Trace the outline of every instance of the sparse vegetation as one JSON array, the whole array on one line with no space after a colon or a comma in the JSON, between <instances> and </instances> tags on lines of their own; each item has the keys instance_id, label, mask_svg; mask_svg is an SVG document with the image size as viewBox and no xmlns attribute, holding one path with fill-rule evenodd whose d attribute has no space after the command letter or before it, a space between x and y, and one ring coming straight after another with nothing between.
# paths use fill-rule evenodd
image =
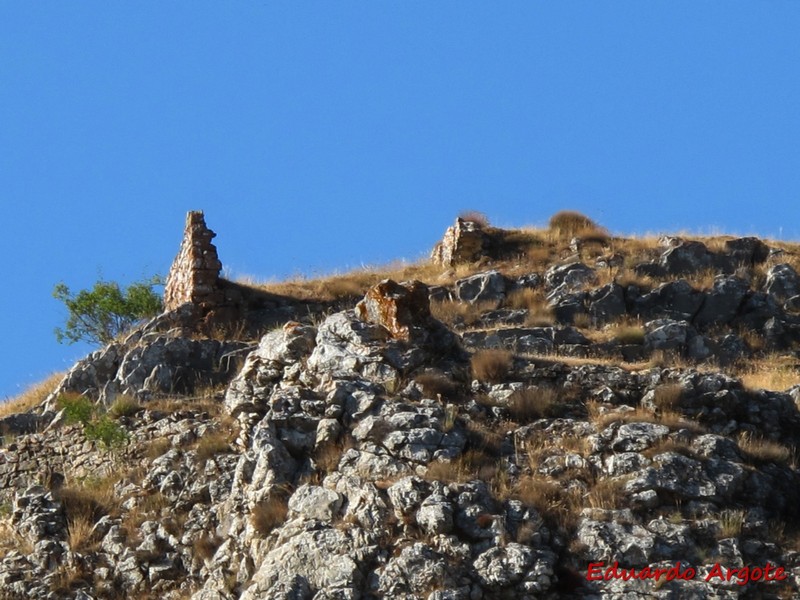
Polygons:
<instances>
[{"instance_id":1,"label":"sparse vegetation","mask_svg":"<svg viewBox=\"0 0 800 600\"><path fill-rule=\"evenodd\" d=\"M514 393L510 398L508 404L509 411L512 419L520 423L525 424L537 419L552 416L556 412L559 402L559 395L557 391L549 387L540 387L527 387Z\"/></svg>"},{"instance_id":2,"label":"sparse vegetation","mask_svg":"<svg viewBox=\"0 0 800 600\"><path fill-rule=\"evenodd\" d=\"M274 493L264 500L254 506L251 512L251 522L255 530L263 537L268 536L271 531L285 521L288 511L288 501L287 494L283 491Z\"/></svg>"},{"instance_id":3,"label":"sparse vegetation","mask_svg":"<svg viewBox=\"0 0 800 600\"><path fill-rule=\"evenodd\" d=\"M578 212L577 211L559 211L551 217L548 224L549 229L556 235L563 238L577 236L582 232L584 236L593 235L598 235L607 238L607 234L602 236L605 232L590 218Z\"/></svg>"},{"instance_id":4,"label":"sparse vegetation","mask_svg":"<svg viewBox=\"0 0 800 600\"><path fill-rule=\"evenodd\" d=\"M99 413L99 409L85 396L73 394L59 396L58 403L64 412L65 421L72 424L79 423L83 425L85 435L87 439L100 443L107 449L112 449L122 446L128 439L128 432L106 414Z\"/></svg>"},{"instance_id":5,"label":"sparse vegetation","mask_svg":"<svg viewBox=\"0 0 800 600\"><path fill-rule=\"evenodd\" d=\"M55 390L63 377L63 373L54 373L42 381L32 385L17 396L6 400L0 403L0 418L13 414L23 413L28 412L42 403L47 397L51 393Z\"/></svg>"},{"instance_id":6,"label":"sparse vegetation","mask_svg":"<svg viewBox=\"0 0 800 600\"><path fill-rule=\"evenodd\" d=\"M792 449L784 445L774 441L758 437L750 433L743 433L739 435L738 443L739 447L746 456L757 462L784 464L788 463L793 457L794 453Z\"/></svg>"},{"instance_id":7,"label":"sparse vegetation","mask_svg":"<svg viewBox=\"0 0 800 600\"><path fill-rule=\"evenodd\" d=\"M492 383L502 383L508 376L513 364L513 355L510 351L497 349L491 349L489 350L479 350L471 357L471 365L473 376L476 380Z\"/></svg>"}]
</instances>

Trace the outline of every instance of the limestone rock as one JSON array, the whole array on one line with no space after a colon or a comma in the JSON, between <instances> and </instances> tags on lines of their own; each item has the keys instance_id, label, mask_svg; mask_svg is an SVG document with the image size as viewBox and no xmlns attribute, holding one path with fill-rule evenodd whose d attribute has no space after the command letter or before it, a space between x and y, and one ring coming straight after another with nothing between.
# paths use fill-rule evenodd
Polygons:
<instances>
[{"instance_id":1,"label":"limestone rock","mask_svg":"<svg viewBox=\"0 0 800 600\"><path fill-rule=\"evenodd\" d=\"M481 273L456 281L456 295L459 300L473 304L479 302L499 302L505 297L506 289L506 280L500 272L495 270Z\"/></svg>"}]
</instances>

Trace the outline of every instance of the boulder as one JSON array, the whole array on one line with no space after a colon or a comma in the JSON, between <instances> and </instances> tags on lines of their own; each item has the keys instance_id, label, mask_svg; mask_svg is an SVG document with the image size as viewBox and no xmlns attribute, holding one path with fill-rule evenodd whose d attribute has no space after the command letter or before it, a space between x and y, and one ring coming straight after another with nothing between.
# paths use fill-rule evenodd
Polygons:
<instances>
[{"instance_id":1,"label":"boulder","mask_svg":"<svg viewBox=\"0 0 800 600\"><path fill-rule=\"evenodd\" d=\"M418 281L398 284L392 280L387 279L369 289L362 300L356 306L356 314L363 321L383 326L393 338L407 341L411 340L413 328L424 327L431 317L428 290L426 285Z\"/></svg>"},{"instance_id":2,"label":"boulder","mask_svg":"<svg viewBox=\"0 0 800 600\"><path fill-rule=\"evenodd\" d=\"M634 312L643 319L649 320L661 317L685 321L691 321L700 309L704 301L704 294L696 290L685 280L679 280L662 284L653 291L638 298L634 303Z\"/></svg>"},{"instance_id":3,"label":"boulder","mask_svg":"<svg viewBox=\"0 0 800 600\"><path fill-rule=\"evenodd\" d=\"M716 277L712 289L707 295L701 308L694 318L694 323L699 327L706 327L710 325L726 324L732 321L736 315L749 289L748 283L739 277L721 275Z\"/></svg>"},{"instance_id":4,"label":"boulder","mask_svg":"<svg viewBox=\"0 0 800 600\"><path fill-rule=\"evenodd\" d=\"M559 265L549 268L545 273L545 281L551 293L556 291L564 293L577 291L597 282L597 274L595 270L580 262L574 262L564 265Z\"/></svg>"},{"instance_id":5,"label":"boulder","mask_svg":"<svg viewBox=\"0 0 800 600\"><path fill-rule=\"evenodd\" d=\"M613 321L626 313L626 307L624 290L618 283L611 283L589 293L587 300L589 314L596 323L603 323Z\"/></svg>"},{"instance_id":6,"label":"boulder","mask_svg":"<svg viewBox=\"0 0 800 600\"><path fill-rule=\"evenodd\" d=\"M773 267L768 271L766 283L764 287L764 291L780 301L785 301L800 294L800 277L793 267L787 263L783 263Z\"/></svg>"},{"instance_id":7,"label":"boulder","mask_svg":"<svg viewBox=\"0 0 800 600\"><path fill-rule=\"evenodd\" d=\"M456 281L456 296L460 301L472 304L479 302L500 302L505 298L506 292L506 281L504 276L499 272L495 270L481 273Z\"/></svg>"},{"instance_id":8,"label":"boulder","mask_svg":"<svg viewBox=\"0 0 800 600\"><path fill-rule=\"evenodd\" d=\"M751 266L756 264L760 264L766 261L770 253L770 248L763 242L759 239L754 237L745 237L725 241L725 250L733 259L736 263Z\"/></svg>"},{"instance_id":9,"label":"boulder","mask_svg":"<svg viewBox=\"0 0 800 600\"><path fill-rule=\"evenodd\" d=\"M659 263L666 271L669 275L684 275L693 273L713 267L714 256L703 243L695 241L684 241L668 249L660 258Z\"/></svg>"}]
</instances>

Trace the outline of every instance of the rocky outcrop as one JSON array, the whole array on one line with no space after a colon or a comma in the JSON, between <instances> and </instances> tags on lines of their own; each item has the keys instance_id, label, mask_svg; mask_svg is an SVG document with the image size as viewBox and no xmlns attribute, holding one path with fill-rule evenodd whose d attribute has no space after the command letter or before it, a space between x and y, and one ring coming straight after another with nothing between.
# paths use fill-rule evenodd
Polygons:
<instances>
[{"instance_id":1,"label":"rocky outcrop","mask_svg":"<svg viewBox=\"0 0 800 600\"><path fill-rule=\"evenodd\" d=\"M186 303L77 363L42 407L0 419L0 597L37 599L143 597L211 599L258 598L485 600L560 598L796 597L800 591L800 562L789 534L800 512L800 477L792 451L800 432L800 385L784 391L751 389L725 366L770 352L790 369L800 343L800 317L792 313L796 279L791 253L766 270L769 248L751 237L728 241L723 248L667 237L644 257L656 281L629 278L631 260L592 261L592 249L559 264L496 263L493 269L438 283L434 313L444 320L452 309L460 336L431 314L430 288L420 282L381 281L356 304L302 317L292 311L248 342L203 338L194 327L200 307ZM88 429L47 412L65 392L84 394L100 413L120 393L138 400L121 417L110 411L102 423L125 430L126 441L113 449L87 439ZM589 578L590 565L600 562L623 569L669 569L680 563L698 572L691 580ZM767 564L783 568L788 576L781 583L705 578L715 570Z\"/></svg>"}]
</instances>

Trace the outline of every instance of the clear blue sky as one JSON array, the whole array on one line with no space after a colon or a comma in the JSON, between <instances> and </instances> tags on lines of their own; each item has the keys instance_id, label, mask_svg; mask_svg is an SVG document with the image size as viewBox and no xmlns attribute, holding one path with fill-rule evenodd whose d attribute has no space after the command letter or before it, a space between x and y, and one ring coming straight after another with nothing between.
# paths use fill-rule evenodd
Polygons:
<instances>
[{"instance_id":1,"label":"clear blue sky","mask_svg":"<svg viewBox=\"0 0 800 600\"><path fill-rule=\"evenodd\" d=\"M3 222L0 251L6 271L0 309L4 349L0 370L0 399L53 371L65 369L89 348L57 345L52 332L66 314L50 292L59 280L78 290L101 276L124 282L167 270L178 248L185 211L203 208L229 273L264 278L320 273L425 254L462 209L479 209L498 225L543 224L552 213L563 208L582 210L615 232L721 231L800 239L800 2L468 2L155 2L6 0L0 3L0 194Z\"/></svg>"}]
</instances>

